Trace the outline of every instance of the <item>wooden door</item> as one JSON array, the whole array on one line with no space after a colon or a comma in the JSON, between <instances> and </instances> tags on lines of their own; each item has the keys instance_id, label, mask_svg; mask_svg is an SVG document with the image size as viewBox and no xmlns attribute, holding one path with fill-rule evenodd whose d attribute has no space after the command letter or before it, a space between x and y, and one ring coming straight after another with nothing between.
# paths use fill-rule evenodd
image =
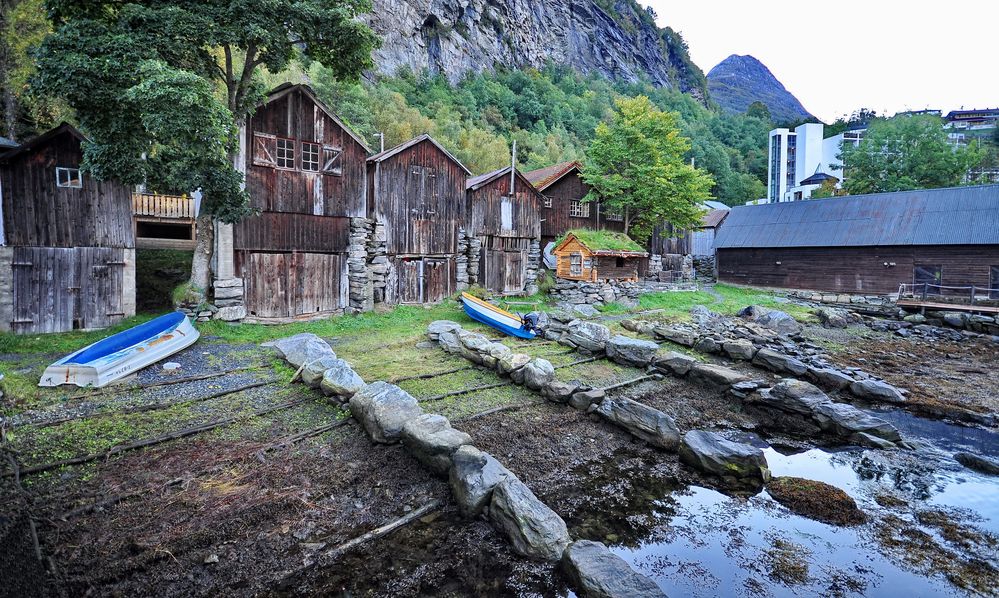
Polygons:
<instances>
[{"instance_id":1,"label":"wooden door","mask_svg":"<svg viewBox=\"0 0 999 598\"><path fill-rule=\"evenodd\" d=\"M526 256L523 252L517 251L508 251L503 253L504 267L504 283L503 292L508 294L515 293L521 293L524 289L524 281L526 277Z\"/></svg>"},{"instance_id":2,"label":"wooden door","mask_svg":"<svg viewBox=\"0 0 999 598\"><path fill-rule=\"evenodd\" d=\"M123 295L125 261L123 249L109 248L78 248L78 301L76 310L80 328L91 329L108 327L124 318Z\"/></svg>"},{"instance_id":3,"label":"wooden door","mask_svg":"<svg viewBox=\"0 0 999 598\"><path fill-rule=\"evenodd\" d=\"M423 269L424 263L422 259L414 258L402 258L397 262L398 286L398 297L400 303L422 303L424 295L423 290Z\"/></svg>"},{"instance_id":4,"label":"wooden door","mask_svg":"<svg viewBox=\"0 0 999 598\"><path fill-rule=\"evenodd\" d=\"M273 253L250 253L244 271L246 309L249 314L262 318L275 317L287 317L291 315L288 309L288 270L291 263L291 254Z\"/></svg>"},{"instance_id":5,"label":"wooden door","mask_svg":"<svg viewBox=\"0 0 999 598\"><path fill-rule=\"evenodd\" d=\"M424 293L423 302L428 303L434 303L442 301L451 294L451 289L448 260L444 259L426 259L424 263Z\"/></svg>"},{"instance_id":6,"label":"wooden door","mask_svg":"<svg viewBox=\"0 0 999 598\"><path fill-rule=\"evenodd\" d=\"M79 290L77 280L78 272L75 249L69 248L15 247L13 254L13 311L12 330L17 333L46 333L73 330L76 316L77 294Z\"/></svg>"},{"instance_id":7,"label":"wooden door","mask_svg":"<svg viewBox=\"0 0 999 598\"><path fill-rule=\"evenodd\" d=\"M341 307L339 303L340 271L340 256L333 254L300 253L295 255L295 266L293 270L295 281L296 294L291 298L292 304L290 311L296 315L330 313Z\"/></svg>"}]
</instances>

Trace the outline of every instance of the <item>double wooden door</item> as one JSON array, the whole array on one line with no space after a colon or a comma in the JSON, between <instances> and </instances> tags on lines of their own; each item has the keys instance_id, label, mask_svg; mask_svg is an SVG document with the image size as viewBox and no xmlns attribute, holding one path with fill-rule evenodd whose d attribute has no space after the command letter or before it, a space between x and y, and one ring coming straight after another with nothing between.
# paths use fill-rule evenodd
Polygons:
<instances>
[{"instance_id":1,"label":"double wooden door","mask_svg":"<svg viewBox=\"0 0 999 598\"><path fill-rule=\"evenodd\" d=\"M245 287L245 301L248 314L259 318L283 318L327 314L344 307L342 287L344 258L336 254L306 253L269 253L255 252L244 255L243 275Z\"/></svg>"},{"instance_id":2,"label":"double wooden door","mask_svg":"<svg viewBox=\"0 0 999 598\"><path fill-rule=\"evenodd\" d=\"M454 292L454 287L450 261L446 258L399 258L396 263L398 284L397 289L398 303L435 303L443 300Z\"/></svg>"}]
</instances>

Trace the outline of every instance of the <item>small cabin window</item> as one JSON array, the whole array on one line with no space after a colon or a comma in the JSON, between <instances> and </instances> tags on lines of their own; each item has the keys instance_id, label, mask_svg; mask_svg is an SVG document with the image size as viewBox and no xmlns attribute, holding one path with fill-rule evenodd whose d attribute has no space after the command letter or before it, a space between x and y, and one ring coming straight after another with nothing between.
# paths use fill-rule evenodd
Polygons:
<instances>
[{"instance_id":1,"label":"small cabin window","mask_svg":"<svg viewBox=\"0 0 999 598\"><path fill-rule=\"evenodd\" d=\"M82 188L82 177L78 168L56 167L56 175L57 187L64 188Z\"/></svg>"},{"instance_id":2,"label":"small cabin window","mask_svg":"<svg viewBox=\"0 0 999 598\"><path fill-rule=\"evenodd\" d=\"M551 208L553 204L552 198L548 196L543 196L544 202L544 207L549 208Z\"/></svg>"},{"instance_id":3,"label":"small cabin window","mask_svg":"<svg viewBox=\"0 0 999 598\"><path fill-rule=\"evenodd\" d=\"M569 257L570 257L570 275L577 276L582 276L582 262L583 264L582 254L578 252L574 253L571 253Z\"/></svg>"},{"instance_id":4,"label":"small cabin window","mask_svg":"<svg viewBox=\"0 0 999 598\"><path fill-rule=\"evenodd\" d=\"M273 135L258 132L254 132L253 141L253 164L258 165L272 167L277 166L276 157L277 152L276 147L277 138Z\"/></svg>"},{"instance_id":5,"label":"small cabin window","mask_svg":"<svg viewBox=\"0 0 999 598\"><path fill-rule=\"evenodd\" d=\"M278 168L285 169L295 169L295 142L293 139L281 138L277 138L276 143L276 164Z\"/></svg>"},{"instance_id":6,"label":"small cabin window","mask_svg":"<svg viewBox=\"0 0 999 598\"><path fill-rule=\"evenodd\" d=\"M590 205L589 203L576 200L572 200L570 204L570 217L581 217L585 218L590 216Z\"/></svg>"},{"instance_id":7,"label":"small cabin window","mask_svg":"<svg viewBox=\"0 0 999 598\"><path fill-rule=\"evenodd\" d=\"M323 173L338 176L342 175L342 162L341 158L343 151L341 148L330 146L323 146Z\"/></svg>"},{"instance_id":8,"label":"small cabin window","mask_svg":"<svg viewBox=\"0 0 999 598\"><path fill-rule=\"evenodd\" d=\"M318 143L302 142L302 171L318 172L320 169L320 161L321 147Z\"/></svg>"},{"instance_id":9,"label":"small cabin window","mask_svg":"<svg viewBox=\"0 0 999 598\"><path fill-rule=\"evenodd\" d=\"M625 258L623 257L617 257L616 260L616 265L615 263L616 268L624 268L625 266Z\"/></svg>"}]
</instances>

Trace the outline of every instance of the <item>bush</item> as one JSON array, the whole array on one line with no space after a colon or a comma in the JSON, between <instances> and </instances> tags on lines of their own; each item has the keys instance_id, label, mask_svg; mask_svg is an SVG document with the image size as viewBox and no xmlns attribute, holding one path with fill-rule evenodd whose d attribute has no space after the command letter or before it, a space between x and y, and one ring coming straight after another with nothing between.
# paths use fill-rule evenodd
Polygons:
<instances>
[{"instance_id":1,"label":"bush","mask_svg":"<svg viewBox=\"0 0 999 598\"><path fill-rule=\"evenodd\" d=\"M555 288L555 281L554 277L550 271L542 267L539 271L537 279L537 284L540 294L545 295L550 295L551 291Z\"/></svg>"},{"instance_id":2,"label":"bush","mask_svg":"<svg viewBox=\"0 0 999 598\"><path fill-rule=\"evenodd\" d=\"M464 291L457 292L453 297L456 300L460 299L463 292L483 300L488 299L491 294L488 290L478 285L472 285Z\"/></svg>"}]
</instances>

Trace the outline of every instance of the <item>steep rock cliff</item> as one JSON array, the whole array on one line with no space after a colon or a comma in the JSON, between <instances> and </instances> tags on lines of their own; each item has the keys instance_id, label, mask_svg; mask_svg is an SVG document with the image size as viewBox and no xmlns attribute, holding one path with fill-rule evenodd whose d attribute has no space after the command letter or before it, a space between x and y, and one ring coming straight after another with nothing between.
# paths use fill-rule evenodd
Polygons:
<instances>
[{"instance_id":1,"label":"steep rock cliff","mask_svg":"<svg viewBox=\"0 0 999 598\"><path fill-rule=\"evenodd\" d=\"M775 122L782 123L814 118L803 106L797 98L787 90L765 65L752 56L731 55L708 72L707 78L711 98L723 109L732 113L743 113L753 101L759 101L767 105Z\"/></svg>"},{"instance_id":2,"label":"steep rock cliff","mask_svg":"<svg viewBox=\"0 0 999 598\"><path fill-rule=\"evenodd\" d=\"M631 0L374 0L374 8L367 21L382 38L384 44L375 53L377 71L386 74L396 74L400 68L444 74L454 83L467 73L491 69L498 66L514 68L542 67L549 63L571 66L583 72L598 72L608 77L626 81L635 81L644 77L659 86L676 88L702 98L707 87L703 72L690 61L686 47L679 35L669 28L661 29L656 26L653 13Z\"/></svg>"}]
</instances>

